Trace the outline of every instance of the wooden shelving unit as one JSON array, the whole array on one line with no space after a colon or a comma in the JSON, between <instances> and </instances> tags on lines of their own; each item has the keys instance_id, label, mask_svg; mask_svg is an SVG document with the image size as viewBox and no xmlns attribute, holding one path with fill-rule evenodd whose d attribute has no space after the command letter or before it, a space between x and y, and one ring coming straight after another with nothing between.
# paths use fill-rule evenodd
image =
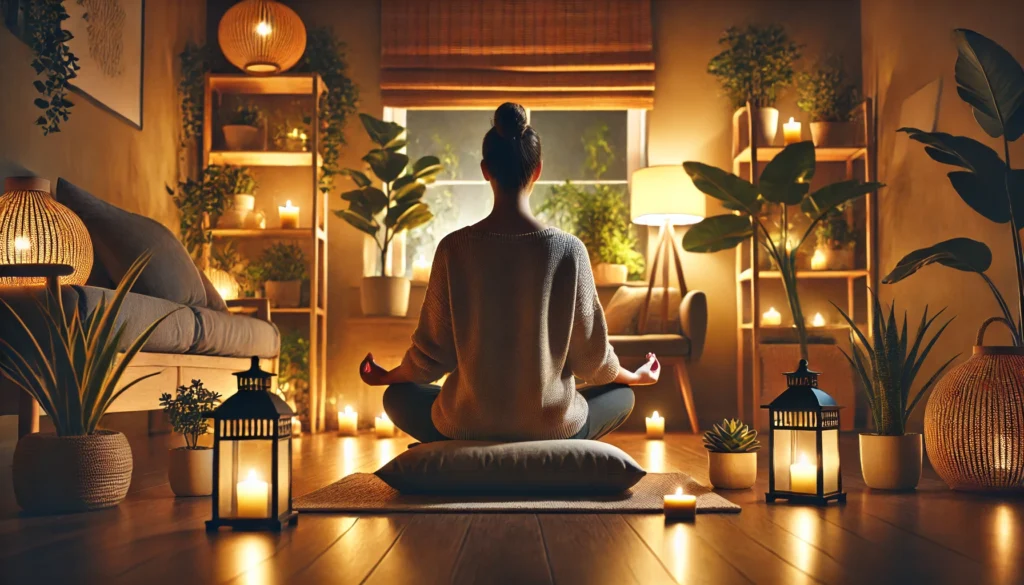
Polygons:
<instances>
[{"instance_id":1,"label":"wooden shelving unit","mask_svg":"<svg viewBox=\"0 0 1024 585\"><path fill-rule=\"evenodd\" d=\"M294 325L297 319L307 318L310 349L309 427L312 433L324 429L326 393L327 271L327 199L318 187L321 159L318 148L320 141L318 124L312 124L310 131L311 152L214 150L214 133L213 118L214 106L221 96L228 94L267 95L286 95L309 98L312 120L318 120L320 97L326 89L321 79L316 74L288 74L269 77L257 77L234 74L208 74L205 83L205 113L203 131L203 158L205 166L212 164L272 168L277 167L308 168L311 175L311 192L307 200L295 202L301 205L309 205L313 210L312 226L293 229L210 229L213 240L235 239L258 240L290 240L308 243L311 249L309 270L310 280L310 306L294 308L272 308L270 314L272 320L277 316L287 318L289 324Z\"/></svg>"},{"instance_id":2,"label":"wooden shelving unit","mask_svg":"<svg viewBox=\"0 0 1024 585\"><path fill-rule=\"evenodd\" d=\"M736 270L737 317L737 403L739 417L755 421L759 405L762 373L760 369L759 344L763 338L784 335L789 331L795 331L795 325L765 326L761 324L761 290L763 282L781 279L779 271L759 269L760 250L751 240L737 247ZM797 281L811 282L846 281L846 311L872 335L873 307L865 290L863 311L857 311L858 284L862 281L868 287L877 287L877 192L864 197L863 224L865 231L862 267L850 270L797 271ZM859 173L865 182L874 180L874 147L872 102L867 100L858 107L858 145L838 148L816 148L816 162L844 165L845 179L855 179ZM732 123L733 173L751 181L758 165L768 162L784 149L778 146L758 146L749 139L749 118L746 107L734 112ZM810 335L816 332L833 333L849 329L844 325L830 324L823 327L808 327ZM746 361L750 358L750 377L746 375Z\"/></svg>"}]
</instances>

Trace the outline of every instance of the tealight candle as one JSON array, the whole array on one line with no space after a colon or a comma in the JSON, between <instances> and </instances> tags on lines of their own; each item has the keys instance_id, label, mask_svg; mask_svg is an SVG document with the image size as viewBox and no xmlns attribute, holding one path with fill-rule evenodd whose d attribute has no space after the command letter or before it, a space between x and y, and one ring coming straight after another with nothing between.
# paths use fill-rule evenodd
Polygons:
<instances>
[{"instance_id":1,"label":"tealight candle","mask_svg":"<svg viewBox=\"0 0 1024 585\"><path fill-rule=\"evenodd\" d=\"M301 435L302 431L302 427L301 420L297 416L293 416L291 420L292 426L292 435Z\"/></svg>"},{"instance_id":2,"label":"tealight candle","mask_svg":"<svg viewBox=\"0 0 1024 585\"><path fill-rule=\"evenodd\" d=\"M811 323L812 327L825 327L826 323L825 319L820 312L814 315Z\"/></svg>"},{"instance_id":3,"label":"tealight candle","mask_svg":"<svg viewBox=\"0 0 1024 585\"><path fill-rule=\"evenodd\" d=\"M353 436L357 435L358 421L358 413L353 410L351 406L346 405L343 411L338 411L338 431L340 435Z\"/></svg>"},{"instance_id":4,"label":"tealight candle","mask_svg":"<svg viewBox=\"0 0 1024 585\"><path fill-rule=\"evenodd\" d=\"M283 229L291 229L298 228L299 220L299 207L292 205L290 200L287 201L285 206L279 206L280 226Z\"/></svg>"},{"instance_id":5,"label":"tealight candle","mask_svg":"<svg viewBox=\"0 0 1024 585\"><path fill-rule=\"evenodd\" d=\"M674 494L668 494L664 496L664 513L666 521L690 521L695 520L696 510L696 495L684 494L680 486Z\"/></svg>"},{"instance_id":6,"label":"tealight candle","mask_svg":"<svg viewBox=\"0 0 1024 585\"><path fill-rule=\"evenodd\" d=\"M826 252L820 248L816 248L811 258L811 269L816 271L827 269L828 260L828 256Z\"/></svg>"},{"instance_id":7,"label":"tealight candle","mask_svg":"<svg viewBox=\"0 0 1024 585\"><path fill-rule=\"evenodd\" d=\"M374 421L375 423L375 431L377 438L390 438L395 436L395 427L393 422L388 417L386 413L382 413L380 417L375 417Z\"/></svg>"},{"instance_id":8,"label":"tealight candle","mask_svg":"<svg viewBox=\"0 0 1024 585\"><path fill-rule=\"evenodd\" d=\"M419 282L428 282L431 269L431 263L421 256L418 256L414 261L412 267L412 280Z\"/></svg>"},{"instance_id":9,"label":"tealight candle","mask_svg":"<svg viewBox=\"0 0 1024 585\"><path fill-rule=\"evenodd\" d=\"M789 121L783 125L784 135L784 145L788 145L802 141L801 123L795 121L793 117L790 117Z\"/></svg>"},{"instance_id":10,"label":"tealight candle","mask_svg":"<svg viewBox=\"0 0 1024 585\"><path fill-rule=\"evenodd\" d=\"M790 466L790 475L791 491L801 493L808 493L813 494L817 493L817 466L806 461L806 457L802 456L800 460Z\"/></svg>"},{"instance_id":11,"label":"tealight candle","mask_svg":"<svg viewBox=\"0 0 1024 585\"><path fill-rule=\"evenodd\" d=\"M259 480L254 469L249 471L248 478L236 484L237 514L239 518L266 518L269 514L269 483Z\"/></svg>"},{"instance_id":12,"label":"tealight candle","mask_svg":"<svg viewBox=\"0 0 1024 585\"><path fill-rule=\"evenodd\" d=\"M654 411L651 417L645 417L646 427L646 435L647 439L664 439L665 419L656 411Z\"/></svg>"},{"instance_id":13,"label":"tealight candle","mask_svg":"<svg viewBox=\"0 0 1024 585\"><path fill-rule=\"evenodd\" d=\"M777 311L774 307L770 307L762 316L761 324L765 326L781 326L781 313Z\"/></svg>"}]
</instances>

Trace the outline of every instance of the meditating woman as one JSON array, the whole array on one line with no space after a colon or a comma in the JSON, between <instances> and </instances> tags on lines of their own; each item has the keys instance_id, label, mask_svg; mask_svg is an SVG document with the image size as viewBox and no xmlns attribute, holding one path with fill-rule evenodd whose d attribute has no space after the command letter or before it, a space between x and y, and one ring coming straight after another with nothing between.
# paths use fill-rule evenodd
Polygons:
<instances>
[{"instance_id":1,"label":"meditating woman","mask_svg":"<svg viewBox=\"0 0 1024 585\"><path fill-rule=\"evenodd\" d=\"M361 377L369 385L389 385L383 396L384 408L394 424L421 442L455 439L508 441L575 438L597 439L623 424L635 404L631 385L654 384L661 370L653 352L635 373L622 368L609 342L603 311L598 299L587 250L580 240L558 229L543 226L531 213L528 199L542 169L540 136L528 125L524 108L518 104L504 103L495 112L492 126L483 139L481 170L493 189L494 203L491 213L478 223L449 234L438 244L419 320L411 345L399 367L388 371L376 364L369 353L360 366ZM581 378L588 386L577 391L573 376ZM449 374L442 387L427 385Z\"/></svg>"}]
</instances>

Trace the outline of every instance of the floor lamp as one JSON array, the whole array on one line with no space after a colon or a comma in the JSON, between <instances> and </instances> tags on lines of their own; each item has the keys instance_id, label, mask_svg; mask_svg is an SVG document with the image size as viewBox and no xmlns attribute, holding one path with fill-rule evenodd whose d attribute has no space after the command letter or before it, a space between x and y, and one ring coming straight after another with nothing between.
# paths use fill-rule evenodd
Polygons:
<instances>
[{"instance_id":1,"label":"floor lamp","mask_svg":"<svg viewBox=\"0 0 1024 585\"><path fill-rule=\"evenodd\" d=\"M706 215L705 195L695 187L681 165L660 165L639 169L633 173L631 179L631 219L634 224L659 227L658 243L649 270L649 283L638 325L640 333L646 331L652 297L660 267L662 278L662 293L660 317L656 331L664 332L667 326L669 311L669 265L673 265L679 284L681 296L687 293L681 260L681 252L678 248L674 227L694 224L702 220Z\"/></svg>"}]
</instances>

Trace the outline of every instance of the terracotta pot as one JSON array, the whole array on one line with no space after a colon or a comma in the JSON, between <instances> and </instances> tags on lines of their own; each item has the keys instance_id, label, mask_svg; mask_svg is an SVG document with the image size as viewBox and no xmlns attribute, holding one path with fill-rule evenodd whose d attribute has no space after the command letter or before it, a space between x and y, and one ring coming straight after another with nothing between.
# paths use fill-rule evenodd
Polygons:
<instances>
[{"instance_id":1,"label":"terracotta pot","mask_svg":"<svg viewBox=\"0 0 1024 585\"><path fill-rule=\"evenodd\" d=\"M115 506L124 499L130 486L133 464L131 448L123 433L112 431L97 431L94 435L59 437L53 433L35 433L24 436L18 442L13 459L12 472L15 495L18 503L26 512L46 514L100 509Z\"/></svg>"},{"instance_id":2,"label":"terracotta pot","mask_svg":"<svg viewBox=\"0 0 1024 585\"><path fill-rule=\"evenodd\" d=\"M269 300L272 307L292 308L301 306L301 280L291 280L289 281L268 281L264 283L265 297Z\"/></svg>"},{"instance_id":3,"label":"terracotta pot","mask_svg":"<svg viewBox=\"0 0 1024 585\"><path fill-rule=\"evenodd\" d=\"M854 146L856 142L855 137L855 132L856 128L854 122L810 122L810 129L812 137L812 141L815 147L827 148L834 147L847 147Z\"/></svg>"},{"instance_id":4,"label":"terracotta pot","mask_svg":"<svg viewBox=\"0 0 1024 585\"><path fill-rule=\"evenodd\" d=\"M712 486L719 489L747 489L753 486L756 480L757 472L757 452L741 453L721 453L708 451L709 475Z\"/></svg>"},{"instance_id":5,"label":"terracotta pot","mask_svg":"<svg viewBox=\"0 0 1024 585\"><path fill-rule=\"evenodd\" d=\"M758 146L770 146L774 145L778 129L779 112L776 108L770 107L764 107L755 109L755 114L758 118Z\"/></svg>"},{"instance_id":6,"label":"terracotta pot","mask_svg":"<svg viewBox=\"0 0 1024 585\"><path fill-rule=\"evenodd\" d=\"M227 150L236 151L259 150L259 127L244 125L224 125L222 128L224 136L225 145Z\"/></svg>"},{"instance_id":7,"label":"terracotta pot","mask_svg":"<svg viewBox=\"0 0 1024 585\"><path fill-rule=\"evenodd\" d=\"M203 496L208 496L212 494L213 471L213 449L202 447L197 449L179 448L169 450L168 477L171 488L175 495L180 497Z\"/></svg>"},{"instance_id":8,"label":"terracotta pot","mask_svg":"<svg viewBox=\"0 0 1024 585\"><path fill-rule=\"evenodd\" d=\"M596 285L617 285L626 283L628 275L628 269L626 265L620 264L598 263L593 266L593 272Z\"/></svg>"},{"instance_id":9,"label":"terracotta pot","mask_svg":"<svg viewBox=\"0 0 1024 585\"><path fill-rule=\"evenodd\" d=\"M409 297L411 284L409 279L403 277L381 276L363 277L360 291L361 295L361 306L363 314L367 316L386 316L405 317L408 311Z\"/></svg>"},{"instance_id":10,"label":"terracotta pot","mask_svg":"<svg viewBox=\"0 0 1024 585\"><path fill-rule=\"evenodd\" d=\"M861 433L859 437L860 457L863 478L867 486L874 489L891 490L911 490L916 488L922 474L922 436L916 433L893 436Z\"/></svg>"},{"instance_id":11,"label":"terracotta pot","mask_svg":"<svg viewBox=\"0 0 1024 585\"><path fill-rule=\"evenodd\" d=\"M996 346L983 346L985 329L993 322L1007 323L1003 318L991 318L981 325L971 358L948 371L936 385L925 409L925 443L928 457L937 474L954 490L1024 492L1024 398L1024 347Z\"/></svg>"}]
</instances>

